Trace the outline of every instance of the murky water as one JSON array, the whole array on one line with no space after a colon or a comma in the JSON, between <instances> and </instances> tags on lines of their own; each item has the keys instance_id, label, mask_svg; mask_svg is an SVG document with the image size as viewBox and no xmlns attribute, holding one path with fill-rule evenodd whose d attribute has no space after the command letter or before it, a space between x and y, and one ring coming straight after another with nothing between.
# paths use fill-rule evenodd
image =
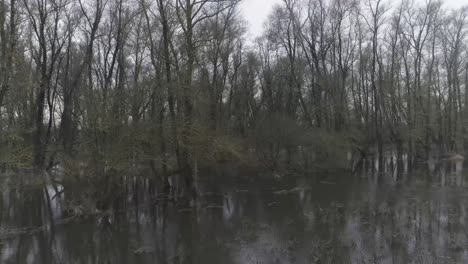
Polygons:
<instances>
[{"instance_id":1,"label":"murky water","mask_svg":"<svg viewBox=\"0 0 468 264\"><path fill-rule=\"evenodd\" d=\"M0 198L0 263L211 263L468 263L468 176L459 167L445 164L422 172L406 174L397 182L393 173L379 174L365 169L356 175L323 175L319 183L309 178L258 179L255 175L236 175L235 171L201 174L200 195L197 206L189 208L152 198L144 181L129 181L128 193L114 206L115 212L107 217L69 218L63 212L63 200L67 198L66 188L61 196L54 195L63 188L49 185L42 188L10 187L9 180L5 180Z\"/></svg>"}]
</instances>

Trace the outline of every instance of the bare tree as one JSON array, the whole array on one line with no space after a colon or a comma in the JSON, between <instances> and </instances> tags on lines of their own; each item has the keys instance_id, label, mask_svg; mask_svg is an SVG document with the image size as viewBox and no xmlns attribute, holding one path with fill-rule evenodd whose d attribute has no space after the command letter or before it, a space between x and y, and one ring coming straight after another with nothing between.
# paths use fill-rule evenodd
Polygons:
<instances>
[{"instance_id":1,"label":"bare tree","mask_svg":"<svg viewBox=\"0 0 468 264\"><path fill-rule=\"evenodd\" d=\"M63 51L67 43L68 37L71 32L69 26L63 25L69 6L69 2L63 1L30 1L24 0L23 4L28 16L33 33L35 43L32 47L32 53L38 74L38 80L35 98L35 113L34 134L33 138L34 144L34 163L37 168L42 168L45 163L47 145L50 139L50 135L52 120L54 116L52 109L49 110L49 123L46 132L44 129L44 116L46 98L51 108L51 94L54 87L54 77L57 73L58 67L63 57Z\"/></svg>"}]
</instances>

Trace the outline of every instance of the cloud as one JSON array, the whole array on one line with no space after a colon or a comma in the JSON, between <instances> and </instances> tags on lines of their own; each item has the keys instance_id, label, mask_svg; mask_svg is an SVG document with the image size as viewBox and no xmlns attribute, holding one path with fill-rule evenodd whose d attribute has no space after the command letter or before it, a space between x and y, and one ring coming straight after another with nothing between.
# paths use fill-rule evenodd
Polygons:
<instances>
[{"instance_id":1,"label":"cloud","mask_svg":"<svg viewBox=\"0 0 468 264\"><path fill-rule=\"evenodd\" d=\"M248 38L253 39L261 34L263 30L263 25L271 11L274 4L281 3L281 0L244 0L241 5L241 11L249 24Z\"/></svg>"}]
</instances>

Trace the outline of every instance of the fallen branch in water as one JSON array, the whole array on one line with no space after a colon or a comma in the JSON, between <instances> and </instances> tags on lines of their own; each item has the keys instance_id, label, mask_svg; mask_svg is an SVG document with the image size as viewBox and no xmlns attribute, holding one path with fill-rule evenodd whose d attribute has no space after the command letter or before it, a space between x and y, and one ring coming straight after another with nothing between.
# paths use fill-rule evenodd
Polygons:
<instances>
[{"instance_id":1,"label":"fallen branch in water","mask_svg":"<svg viewBox=\"0 0 468 264\"><path fill-rule=\"evenodd\" d=\"M30 235L41 232L47 229L47 225L43 225L41 226L32 226L13 229L8 230L0 232L0 240L12 239L13 238L23 235ZM62 219L52 224L55 226L61 225L69 223L74 220L78 217L78 215L74 215L67 218Z\"/></svg>"}]
</instances>

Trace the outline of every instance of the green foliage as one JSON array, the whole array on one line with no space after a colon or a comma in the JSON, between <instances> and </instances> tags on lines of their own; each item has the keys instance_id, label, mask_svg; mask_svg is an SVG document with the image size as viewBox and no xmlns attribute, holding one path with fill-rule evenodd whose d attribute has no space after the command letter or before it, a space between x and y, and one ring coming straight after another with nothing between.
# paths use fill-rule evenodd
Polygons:
<instances>
[{"instance_id":1,"label":"green foliage","mask_svg":"<svg viewBox=\"0 0 468 264\"><path fill-rule=\"evenodd\" d=\"M199 161L209 163L230 160L245 161L246 154L242 147L242 143L240 140L230 136L228 134L221 131L214 131L206 126L198 124L192 126L190 139L191 145L190 147Z\"/></svg>"},{"instance_id":2,"label":"green foliage","mask_svg":"<svg viewBox=\"0 0 468 264\"><path fill-rule=\"evenodd\" d=\"M277 115L272 115L258 122L256 126L251 139L252 142L252 146L255 146L255 151L261 163L262 163L269 168L275 169L280 161L282 156L282 151L286 148L293 148L299 145L301 136L303 132L295 121L283 116Z\"/></svg>"},{"instance_id":3,"label":"green foliage","mask_svg":"<svg viewBox=\"0 0 468 264\"><path fill-rule=\"evenodd\" d=\"M10 168L20 169L31 168L32 164L33 156L33 151L32 146L29 141L25 140L25 136L23 132L15 129L10 129L12 130L5 131L5 137L2 144L1 148L0 157L1 165Z\"/></svg>"},{"instance_id":4,"label":"green foliage","mask_svg":"<svg viewBox=\"0 0 468 264\"><path fill-rule=\"evenodd\" d=\"M113 169L119 171L126 170L135 165L151 159L154 159L160 142L155 132L154 126L149 123L141 123L137 125L125 125L117 126L110 123L97 126L93 129L83 130L83 140L79 143L78 151L80 159L91 163L100 164L106 169Z\"/></svg>"},{"instance_id":5,"label":"green foliage","mask_svg":"<svg viewBox=\"0 0 468 264\"><path fill-rule=\"evenodd\" d=\"M345 169L349 166L348 159L348 155L353 149L353 142L350 136L344 133L332 132L321 129L314 129L306 131L302 134L301 143L299 147L304 160L304 164L311 164L309 168L305 167L304 170L316 170Z\"/></svg>"},{"instance_id":6,"label":"green foliage","mask_svg":"<svg viewBox=\"0 0 468 264\"><path fill-rule=\"evenodd\" d=\"M32 146L8 146L2 148L2 152L0 154L0 158L2 165L8 168L23 169L31 168L32 164L33 157Z\"/></svg>"},{"instance_id":7,"label":"green foliage","mask_svg":"<svg viewBox=\"0 0 468 264\"><path fill-rule=\"evenodd\" d=\"M345 169L348 165L348 155L360 142L360 138L357 133L353 132L342 133L329 131L324 129L309 128L305 128L295 121L282 116L272 116L264 119L257 125L252 138L252 142L255 147L255 151L261 163L267 167L273 169L278 169L285 164L289 166L289 169L298 169L304 171L336 169Z\"/></svg>"}]
</instances>

